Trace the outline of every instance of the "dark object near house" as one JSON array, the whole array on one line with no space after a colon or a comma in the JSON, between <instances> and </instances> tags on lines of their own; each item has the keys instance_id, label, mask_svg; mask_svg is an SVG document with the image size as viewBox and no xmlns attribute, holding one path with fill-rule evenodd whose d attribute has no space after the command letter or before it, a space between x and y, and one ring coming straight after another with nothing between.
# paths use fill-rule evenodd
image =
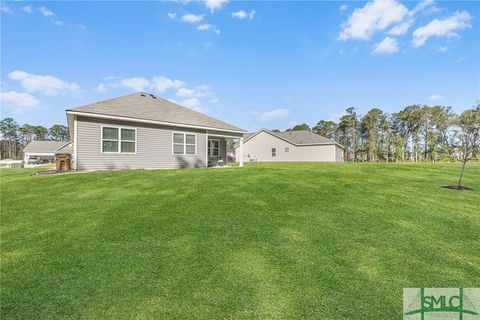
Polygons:
<instances>
[{"instance_id":1,"label":"dark object near house","mask_svg":"<svg viewBox=\"0 0 480 320\"><path fill-rule=\"evenodd\" d=\"M71 163L70 154L66 153L61 153L63 154L55 154L56 171L62 171L60 172L70 171L71 169Z\"/></svg>"},{"instance_id":2,"label":"dark object near house","mask_svg":"<svg viewBox=\"0 0 480 320\"><path fill-rule=\"evenodd\" d=\"M27 161L28 164L42 164L45 162L38 156L30 156Z\"/></svg>"}]
</instances>

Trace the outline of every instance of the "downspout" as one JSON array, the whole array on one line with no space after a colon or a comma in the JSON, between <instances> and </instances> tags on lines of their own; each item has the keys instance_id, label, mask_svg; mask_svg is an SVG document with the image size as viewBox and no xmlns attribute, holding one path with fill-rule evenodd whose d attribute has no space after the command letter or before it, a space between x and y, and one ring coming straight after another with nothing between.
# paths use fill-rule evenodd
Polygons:
<instances>
[{"instance_id":1,"label":"downspout","mask_svg":"<svg viewBox=\"0 0 480 320\"><path fill-rule=\"evenodd\" d=\"M78 159L77 150L77 139L78 133L77 135L78 128L77 121L77 117L75 114L74 119L74 169L76 172L77 168Z\"/></svg>"}]
</instances>

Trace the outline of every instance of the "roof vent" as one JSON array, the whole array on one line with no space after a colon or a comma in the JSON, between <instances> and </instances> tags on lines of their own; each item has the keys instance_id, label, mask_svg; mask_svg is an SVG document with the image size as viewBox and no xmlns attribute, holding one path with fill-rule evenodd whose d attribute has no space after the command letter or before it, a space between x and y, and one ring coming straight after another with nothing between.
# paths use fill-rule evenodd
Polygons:
<instances>
[{"instance_id":1,"label":"roof vent","mask_svg":"<svg viewBox=\"0 0 480 320\"><path fill-rule=\"evenodd\" d=\"M157 99L156 96L155 96L152 94L149 95L154 99Z\"/></svg>"}]
</instances>

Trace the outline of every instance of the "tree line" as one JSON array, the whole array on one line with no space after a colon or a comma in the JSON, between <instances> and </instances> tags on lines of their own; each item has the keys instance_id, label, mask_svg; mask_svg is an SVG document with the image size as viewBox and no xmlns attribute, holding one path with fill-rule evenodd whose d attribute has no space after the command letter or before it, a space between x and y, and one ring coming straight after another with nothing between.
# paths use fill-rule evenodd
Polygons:
<instances>
[{"instance_id":1,"label":"tree line","mask_svg":"<svg viewBox=\"0 0 480 320\"><path fill-rule=\"evenodd\" d=\"M408 106L401 111L389 114L378 108L371 109L364 115L360 115L354 107L347 108L339 122L328 120L320 120L315 126L311 127L305 123L296 125L286 131L307 130L339 142L345 147L345 160L350 161L392 162L407 161L417 162L422 161L440 161L465 160L465 155L469 159L478 159L479 154L480 126L480 103L470 109L466 110L459 115L452 111L451 107L439 106L414 105ZM25 124L20 126L13 118L5 118L0 123L0 158L18 159L22 157L23 148L32 140L69 140L69 132L67 127L59 124L54 125L50 128Z\"/></svg>"},{"instance_id":2,"label":"tree line","mask_svg":"<svg viewBox=\"0 0 480 320\"><path fill-rule=\"evenodd\" d=\"M44 140L65 141L69 140L69 131L67 127L63 125L56 124L49 128L27 124L19 125L13 118L5 118L0 123L0 133L1 137L0 144L0 159L21 159L23 154L23 149L27 144L33 140Z\"/></svg>"},{"instance_id":3,"label":"tree line","mask_svg":"<svg viewBox=\"0 0 480 320\"><path fill-rule=\"evenodd\" d=\"M341 117L339 122L328 120L320 120L315 126L311 127L305 123L296 125L286 131L307 130L338 142L345 147L345 159L349 161L391 162L408 161L418 162L423 161L442 161L462 160L467 153L469 158L478 158L478 150L480 123L480 103L470 109L466 110L459 115L452 111L451 107L418 105L409 106L398 112L389 114L378 108L371 109L364 115L360 115L354 107L347 108L345 114Z\"/></svg>"}]
</instances>

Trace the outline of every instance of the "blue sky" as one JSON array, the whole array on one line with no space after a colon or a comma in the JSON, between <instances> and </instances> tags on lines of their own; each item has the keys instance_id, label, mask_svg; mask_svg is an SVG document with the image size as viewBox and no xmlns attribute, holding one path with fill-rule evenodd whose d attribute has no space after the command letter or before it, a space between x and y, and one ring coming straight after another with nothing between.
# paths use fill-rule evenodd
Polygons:
<instances>
[{"instance_id":1,"label":"blue sky","mask_svg":"<svg viewBox=\"0 0 480 320\"><path fill-rule=\"evenodd\" d=\"M480 3L476 1L466 2L436 2L429 0L418 2L402 2L391 0L379 0L367 2L250 2L209 0L205 2L42 2L12 1L2 2L1 23L1 117L15 117L18 122L49 126L55 123L66 124L65 109L141 90L150 92L249 130L268 128L286 129L296 123L314 124L321 119L337 120L347 106L356 106L361 114L376 106L391 113L411 104L448 105L458 112L472 106L480 97L480 24Z\"/></svg>"}]
</instances>

